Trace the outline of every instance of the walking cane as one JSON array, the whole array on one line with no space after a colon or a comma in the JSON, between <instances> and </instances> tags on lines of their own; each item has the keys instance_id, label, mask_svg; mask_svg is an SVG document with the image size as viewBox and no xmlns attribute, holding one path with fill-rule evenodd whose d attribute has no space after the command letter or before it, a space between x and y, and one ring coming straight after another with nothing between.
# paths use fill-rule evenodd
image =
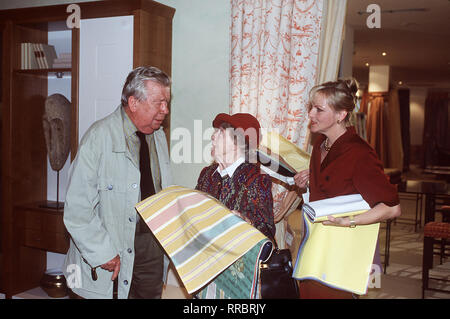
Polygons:
<instances>
[{"instance_id":1,"label":"walking cane","mask_svg":"<svg viewBox=\"0 0 450 319\"><path fill-rule=\"evenodd\" d=\"M113 284L113 299L118 299L118 276L114 279Z\"/></svg>"}]
</instances>

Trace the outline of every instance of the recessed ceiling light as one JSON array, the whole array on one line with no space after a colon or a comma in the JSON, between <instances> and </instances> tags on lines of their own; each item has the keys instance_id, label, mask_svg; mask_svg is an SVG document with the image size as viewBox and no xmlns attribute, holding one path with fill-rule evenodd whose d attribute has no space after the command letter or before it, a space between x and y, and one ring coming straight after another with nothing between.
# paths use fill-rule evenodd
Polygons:
<instances>
[{"instance_id":1,"label":"recessed ceiling light","mask_svg":"<svg viewBox=\"0 0 450 319\"><path fill-rule=\"evenodd\" d=\"M388 54L386 52L382 52L382 55L385 56Z\"/></svg>"}]
</instances>

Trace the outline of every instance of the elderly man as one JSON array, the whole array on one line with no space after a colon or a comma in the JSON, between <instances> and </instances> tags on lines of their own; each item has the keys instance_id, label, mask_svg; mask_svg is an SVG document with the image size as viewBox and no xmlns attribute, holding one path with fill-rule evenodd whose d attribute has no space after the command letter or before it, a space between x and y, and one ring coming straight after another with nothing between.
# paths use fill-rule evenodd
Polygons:
<instances>
[{"instance_id":1,"label":"elderly man","mask_svg":"<svg viewBox=\"0 0 450 319\"><path fill-rule=\"evenodd\" d=\"M134 208L136 203L170 185L171 179L168 149L165 135L162 129L161 124L169 112L168 106L170 99L170 79L165 73L154 67L138 67L129 74L123 87L121 105L111 114L93 124L82 138L72 169L64 209L64 223L71 236L70 246L63 267L68 284L75 296L85 298L111 298L113 294L113 281L117 278L118 298L160 298L162 292L164 265L164 254L151 233Z\"/></svg>"}]
</instances>

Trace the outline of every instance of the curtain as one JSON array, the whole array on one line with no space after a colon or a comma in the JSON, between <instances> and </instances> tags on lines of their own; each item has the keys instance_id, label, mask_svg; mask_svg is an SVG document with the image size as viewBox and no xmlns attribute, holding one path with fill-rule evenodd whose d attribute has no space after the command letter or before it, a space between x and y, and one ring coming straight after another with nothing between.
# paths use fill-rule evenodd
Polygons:
<instances>
[{"instance_id":1,"label":"curtain","mask_svg":"<svg viewBox=\"0 0 450 319\"><path fill-rule=\"evenodd\" d=\"M360 112L364 113L364 114L368 115L368 107L370 96L368 92L367 88L366 88L363 93L361 100L360 107Z\"/></svg>"},{"instance_id":2,"label":"curtain","mask_svg":"<svg viewBox=\"0 0 450 319\"><path fill-rule=\"evenodd\" d=\"M387 108L386 126L387 140L386 150L387 154L387 166L384 167L399 169L401 173L403 170L403 151L401 131L400 110L398 93L397 89L391 89L389 92Z\"/></svg>"},{"instance_id":3,"label":"curtain","mask_svg":"<svg viewBox=\"0 0 450 319\"><path fill-rule=\"evenodd\" d=\"M401 127L400 110L398 93L396 89L392 89L387 93L368 93L366 97L363 96L362 108L367 114L366 132L367 134L367 142L374 148L385 168L396 168L403 171L403 151Z\"/></svg>"},{"instance_id":4,"label":"curtain","mask_svg":"<svg viewBox=\"0 0 450 319\"><path fill-rule=\"evenodd\" d=\"M423 138L424 154L423 167L435 165L450 166L450 143L449 120L449 97L447 92L429 92L426 99L425 104L424 129Z\"/></svg>"},{"instance_id":5,"label":"curtain","mask_svg":"<svg viewBox=\"0 0 450 319\"><path fill-rule=\"evenodd\" d=\"M320 43L318 71L317 84L323 83L329 81L335 81L337 78L339 69L342 50L345 22L347 4L347 0L324 0L324 5Z\"/></svg>"},{"instance_id":6,"label":"curtain","mask_svg":"<svg viewBox=\"0 0 450 319\"><path fill-rule=\"evenodd\" d=\"M367 125L366 129L367 133L367 140L370 145L374 148L383 164L384 167L388 167L388 163L386 149L386 137L387 139L386 129L385 118L386 120L385 111L385 97L381 94L372 94L372 99L369 98L368 106Z\"/></svg>"},{"instance_id":7,"label":"curtain","mask_svg":"<svg viewBox=\"0 0 450 319\"><path fill-rule=\"evenodd\" d=\"M318 75L316 78L316 85L324 82L337 80L341 57L344 32L347 3L347 0L323 0L323 10L321 26L318 67ZM309 154L312 150L312 146L315 136L312 136L308 130L304 145Z\"/></svg>"},{"instance_id":8,"label":"curtain","mask_svg":"<svg viewBox=\"0 0 450 319\"><path fill-rule=\"evenodd\" d=\"M308 131L307 103L309 91L316 82L323 0L231 0L231 11L232 19L231 28L230 97L230 114L245 112L252 114L258 119L263 129L274 130L301 148L305 147ZM274 183L273 190L275 219L280 214L281 204L288 194L286 188ZM285 240L280 240L277 227L277 240L282 248Z\"/></svg>"},{"instance_id":9,"label":"curtain","mask_svg":"<svg viewBox=\"0 0 450 319\"><path fill-rule=\"evenodd\" d=\"M297 145L301 145L305 140L308 122L307 116L306 103L309 91L316 81L322 0L232 0L231 51L231 68L230 72L231 90L231 98L230 113L247 112L257 117L263 128L277 129L279 133Z\"/></svg>"},{"instance_id":10,"label":"curtain","mask_svg":"<svg viewBox=\"0 0 450 319\"><path fill-rule=\"evenodd\" d=\"M398 90L400 113L401 126L402 144L404 157L403 166L403 171L409 171L410 159L410 98L410 94L409 89L403 89Z\"/></svg>"}]
</instances>

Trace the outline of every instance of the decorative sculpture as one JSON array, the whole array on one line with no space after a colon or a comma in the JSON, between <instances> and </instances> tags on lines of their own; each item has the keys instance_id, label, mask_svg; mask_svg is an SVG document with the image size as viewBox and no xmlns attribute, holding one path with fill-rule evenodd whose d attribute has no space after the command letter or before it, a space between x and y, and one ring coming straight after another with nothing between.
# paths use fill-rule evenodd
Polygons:
<instances>
[{"instance_id":1,"label":"decorative sculpture","mask_svg":"<svg viewBox=\"0 0 450 319\"><path fill-rule=\"evenodd\" d=\"M48 96L45 102L45 112L43 116L43 124L45 140L51 168L57 172L57 195L56 208L51 205L46 205L49 207L59 209L59 172L63 167L68 157L70 150L70 131L71 103L62 94L54 94L49 96Z\"/></svg>"}]
</instances>

